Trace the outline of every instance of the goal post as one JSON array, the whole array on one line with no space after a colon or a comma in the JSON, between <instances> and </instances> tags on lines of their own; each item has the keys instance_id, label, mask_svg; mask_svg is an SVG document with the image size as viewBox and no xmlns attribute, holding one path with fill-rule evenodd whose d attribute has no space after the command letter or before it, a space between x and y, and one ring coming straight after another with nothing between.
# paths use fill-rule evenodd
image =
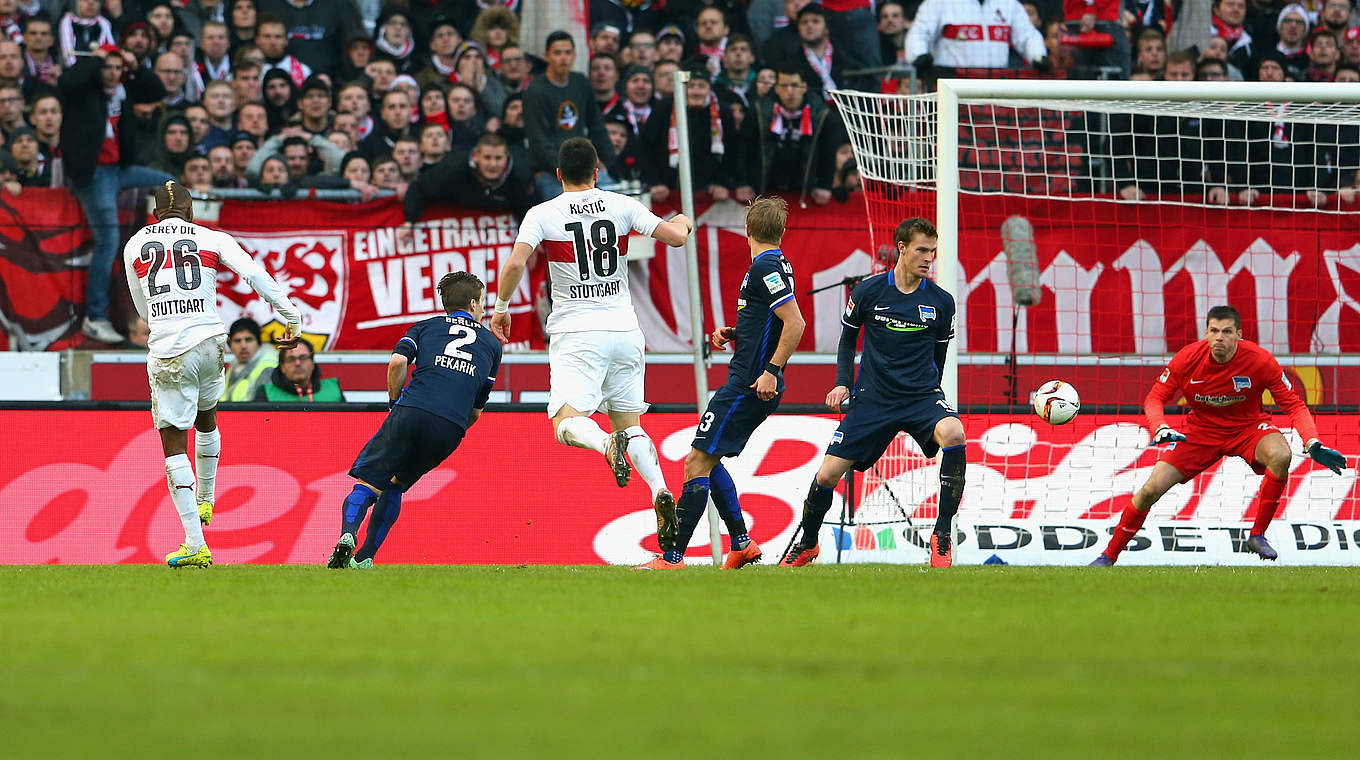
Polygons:
<instances>
[{"instance_id":1,"label":"goal post","mask_svg":"<svg viewBox=\"0 0 1360 760\"><path fill-rule=\"evenodd\" d=\"M1103 546L1114 520L1157 460L1141 410L1141 401L1172 354L1202 336L1207 309L1227 302L1242 312L1244 336L1271 351L1316 417L1324 443L1347 453L1352 467L1339 477L1308 460L1286 414L1272 414L1294 451L1289 487L1270 535L1301 563L1360 564L1360 502L1354 469L1360 447L1360 139L1360 84L946 79L925 96L833 91L855 151L872 243L882 252L897 222L912 215L933 218L940 233L935 281L957 299L958 326L944 372L944 391L962 412L970 441L959 560L1083 565ZM1244 460L1229 457L1168 494L1155 506L1139 548L1122 562L1234 564L1255 560L1242 548L1259 477ZM916 530L933 520L938 474L910 439L902 435L855 489L864 496L853 524L823 538L851 546L850 561L923 561L925 552ZM1082 394L1083 412L1068 426L1049 427L1028 411L1031 392L1048 379L1066 380ZM884 549L884 529L860 530L866 524L897 526Z\"/></svg>"}]
</instances>

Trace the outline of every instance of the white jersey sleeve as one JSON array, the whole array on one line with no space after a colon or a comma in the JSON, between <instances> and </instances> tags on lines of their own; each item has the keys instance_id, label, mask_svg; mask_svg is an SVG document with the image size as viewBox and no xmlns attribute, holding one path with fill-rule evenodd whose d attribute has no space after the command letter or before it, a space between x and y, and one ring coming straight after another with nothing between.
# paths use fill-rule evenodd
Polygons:
<instances>
[{"instance_id":1,"label":"white jersey sleeve","mask_svg":"<svg viewBox=\"0 0 1360 760\"><path fill-rule=\"evenodd\" d=\"M652 237L657 227L663 220L649 209L634 198L626 196L621 196L624 201L623 205L626 212L630 210L632 215L630 225L633 230L645 236Z\"/></svg>"},{"instance_id":2,"label":"white jersey sleeve","mask_svg":"<svg viewBox=\"0 0 1360 760\"><path fill-rule=\"evenodd\" d=\"M300 314L297 308L292 304L283 288L270 276L266 270L250 257L230 235L220 232L215 232L219 243L220 261L233 271L278 312L285 324L299 324Z\"/></svg>"}]
</instances>

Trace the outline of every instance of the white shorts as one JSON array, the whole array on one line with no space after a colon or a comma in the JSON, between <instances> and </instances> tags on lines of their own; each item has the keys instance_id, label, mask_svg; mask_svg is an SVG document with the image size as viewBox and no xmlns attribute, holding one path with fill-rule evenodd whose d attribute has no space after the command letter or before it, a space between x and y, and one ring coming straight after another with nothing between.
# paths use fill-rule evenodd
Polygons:
<instances>
[{"instance_id":1,"label":"white shorts","mask_svg":"<svg viewBox=\"0 0 1360 760\"><path fill-rule=\"evenodd\" d=\"M167 359L148 357L147 368L151 394L151 408L155 429L173 427L184 431L191 428L199 411L215 408L225 388L225 372L224 361L226 342L225 336L215 336L201 342L183 354Z\"/></svg>"},{"instance_id":2,"label":"white shorts","mask_svg":"<svg viewBox=\"0 0 1360 760\"><path fill-rule=\"evenodd\" d=\"M649 405L644 401L645 343L640 330L626 331L591 331L569 332L552 336L549 344L550 390L547 414L553 418L563 406L568 405L585 415L597 412L645 412Z\"/></svg>"}]
</instances>

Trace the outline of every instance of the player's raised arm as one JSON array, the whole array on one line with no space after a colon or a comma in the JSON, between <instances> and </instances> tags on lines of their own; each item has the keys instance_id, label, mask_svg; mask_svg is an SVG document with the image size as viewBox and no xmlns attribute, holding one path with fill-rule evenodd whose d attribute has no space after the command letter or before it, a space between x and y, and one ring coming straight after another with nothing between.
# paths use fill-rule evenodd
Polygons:
<instances>
[{"instance_id":1,"label":"player's raised arm","mask_svg":"<svg viewBox=\"0 0 1360 760\"><path fill-rule=\"evenodd\" d=\"M695 226L693 222L683 214L678 214L668 220L661 221L651 233L652 237L672 247L682 247Z\"/></svg>"},{"instance_id":2,"label":"player's raised arm","mask_svg":"<svg viewBox=\"0 0 1360 760\"><path fill-rule=\"evenodd\" d=\"M297 308L292 304L283 288L228 235L221 233L218 237L220 250L219 260L235 272L258 294L268 302L284 320L286 327L286 335L280 345L286 346L291 342L294 346L300 334L300 314Z\"/></svg>"},{"instance_id":3,"label":"player's raised arm","mask_svg":"<svg viewBox=\"0 0 1360 760\"><path fill-rule=\"evenodd\" d=\"M508 344L510 337L510 324L509 303L524 274L528 260L535 247L523 241L523 229L521 230L521 239L515 243L512 253L500 272L498 279L497 297L489 327L495 336L504 344Z\"/></svg>"},{"instance_id":4,"label":"player's raised arm","mask_svg":"<svg viewBox=\"0 0 1360 760\"><path fill-rule=\"evenodd\" d=\"M1144 411L1149 427L1153 432L1152 445L1158 445L1186 440L1185 436L1170 426L1165 420L1165 405L1179 388L1178 372L1173 367L1178 356L1164 370L1150 390L1144 401Z\"/></svg>"},{"instance_id":5,"label":"player's raised arm","mask_svg":"<svg viewBox=\"0 0 1360 760\"><path fill-rule=\"evenodd\" d=\"M1339 451L1325 447L1321 444L1316 424L1306 405L1295 391L1282 370L1277 363L1273 370L1271 378L1267 383L1267 387L1276 403L1289 414L1294 427L1304 442L1304 452L1314 460L1338 474L1346 468L1346 459Z\"/></svg>"}]
</instances>

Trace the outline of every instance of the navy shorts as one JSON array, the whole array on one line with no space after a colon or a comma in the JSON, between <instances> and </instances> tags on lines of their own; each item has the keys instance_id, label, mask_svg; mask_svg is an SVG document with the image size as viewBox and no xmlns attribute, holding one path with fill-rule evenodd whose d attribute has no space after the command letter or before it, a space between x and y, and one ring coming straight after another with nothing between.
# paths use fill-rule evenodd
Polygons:
<instances>
[{"instance_id":1,"label":"navy shorts","mask_svg":"<svg viewBox=\"0 0 1360 760\"><path fill-rule=\"evenodd\" d=\"M736 455L742 451L752 433L764 420L778 408L782 394L764 402L753 392L747 393L731 385L724 385L715 392L702 417L692 444L692 448L721 457Z\"/></svg>"},{"instance_id":2,"label":"navy shorts","mask_svg":"<svg viewBox=\"0 0 1360 760\"><path fill-rule=\"evenodd\" d=\"M857 401L853 403L834 435L826 454L853 461L855 470L867 470L878 461L898 432L905 432L913 438L927 457L934 457L940 446L934 441L934 429L941 419L959 416L947 403L942 393L936 393L922 398L888 405Z\"/></svg>"},{"instance_id":3,"label":"navy shorts","mask_svg":"<svg viewBox=\"0 0 1360 760\"><path fill-rule=\"evenodd\" d=\"M442 417L412 406L397 405L390 412L378 430L359 454L349 472L350 476L383 490L393 477L403 485L403 491L443 461L457 448L465 433L464 429Z\"/></svg>"}]
</instances>

